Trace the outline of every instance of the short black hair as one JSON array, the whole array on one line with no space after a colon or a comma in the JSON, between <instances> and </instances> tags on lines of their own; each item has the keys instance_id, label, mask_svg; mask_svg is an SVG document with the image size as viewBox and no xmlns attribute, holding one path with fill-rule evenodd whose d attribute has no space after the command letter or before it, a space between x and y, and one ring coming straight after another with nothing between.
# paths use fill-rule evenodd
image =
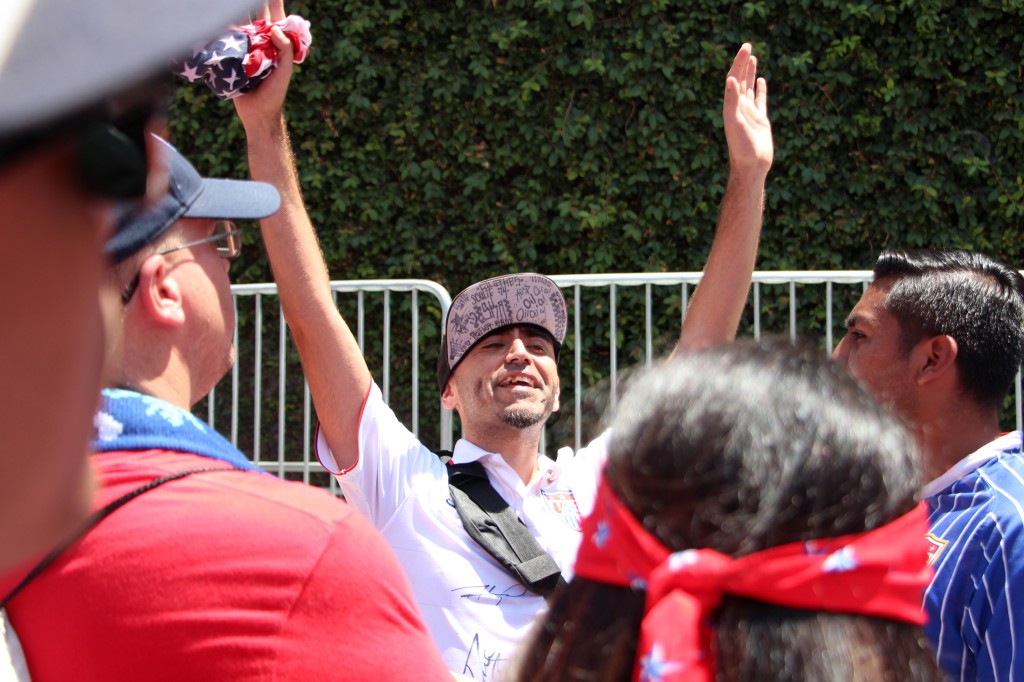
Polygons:
<instances>
[{"instance_id":1,"label":"short black hair","mask_svg":"<svg viewBox=\"0 0 1024 682\"><path fill-rule=\"evenodd\" d=\"M1024 358L1024 277L1015 269L984 254L972 251L947 249L943 250L889 250L880 255L874 268L875 279L891 279L893 283L883 303L884 309L896 318L900 326L904 348L908 350L923 339L938 335L947 335L956 340L958 347L957 361L963 392L981 405L998 407L1007 394Z\"/></svg>"}]
</instances>

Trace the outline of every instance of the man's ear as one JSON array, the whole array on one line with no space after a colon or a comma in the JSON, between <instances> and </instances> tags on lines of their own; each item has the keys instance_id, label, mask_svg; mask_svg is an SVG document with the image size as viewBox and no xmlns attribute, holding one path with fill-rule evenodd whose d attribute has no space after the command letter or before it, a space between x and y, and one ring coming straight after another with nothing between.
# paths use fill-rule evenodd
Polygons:
<instances>
[{"instance_id":1,"label":"man's ear","mask_svg":"<svg viewBox=\"0 0 1024 682\"><path fill-rule=\"evenodd\" d=\"M185 323L185 315L180 284L168 262L162 255L153 255L144 262L139 271L139 285L136 295L140 296L140 303L146 315L156 323L169 326L179 326Z\"/></svg>"},{"instance_id":2,"label":"man's ear","mask_svg":"<svg viewBox=\"0 0 1024 682\"><path fill-rule=\"evenodd\" d=\"M455 410L459 401L454 388L453 389L454 383L450 378L442 393L441 398L442 406L450 410Z\"/></svg>"},{"instance_id":3,"label":"man's ear","mask_svg":"<svg viewBox=\"0 0 1024 682\"><path fill-rule=\"evenodd\" d=\"M560 408L560 378L556 375L554 381L553 391L554 401L552 412L558 412Z\"/></svg>"},{"instance_id":4,"label":"man's ear","mask_svg":"<svg viewBox=\"0 0 1024 682\"><path fill-rule=\"evenodd\" d=\"M916 379L919 386L928 384L947 376L953 371L958 353L958 343L954 338L948 335L937 335L921 341L915 347L912 352L912 357L915 363Z\"/></svg>"}]
</instances>

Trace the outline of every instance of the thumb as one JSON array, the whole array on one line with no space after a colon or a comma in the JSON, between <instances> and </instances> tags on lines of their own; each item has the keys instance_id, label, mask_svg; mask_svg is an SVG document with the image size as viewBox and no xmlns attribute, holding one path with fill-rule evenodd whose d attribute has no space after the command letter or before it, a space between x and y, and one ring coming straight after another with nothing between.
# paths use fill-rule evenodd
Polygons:
<instances>
[{"instance_id":1,"label":"thumb","mask_svg":"<svg viewBox=\"0 0 1024 682\"><path fill-rule=\"evenodd\" d=\"M292 42L278 26L273 26L270 35L272 43L279 51L279 66L283 66L286 62L290 67L294 58L294 46Z\"/></svg>"}]
</instances>

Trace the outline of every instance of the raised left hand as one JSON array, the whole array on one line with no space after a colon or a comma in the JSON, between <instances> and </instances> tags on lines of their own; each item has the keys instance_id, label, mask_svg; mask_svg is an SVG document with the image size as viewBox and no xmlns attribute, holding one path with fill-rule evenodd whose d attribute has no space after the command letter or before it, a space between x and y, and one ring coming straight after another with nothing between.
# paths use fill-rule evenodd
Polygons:
<instances>
[{"instance_id":1,"label":"raised left hand","mask_svg":"<svg viewBox=\"0 0 1024 682\"><path fill-rule=\"evenodd\" d=\"M766 175L773 161L773 141L770 122L767 113L767 84L765 78L756 78L757 59L752 53L752 45L744 42L737 54L726 78L723 112L724 125L728 147L731 172L752 172Z\"/></svg>"}]
</instances>

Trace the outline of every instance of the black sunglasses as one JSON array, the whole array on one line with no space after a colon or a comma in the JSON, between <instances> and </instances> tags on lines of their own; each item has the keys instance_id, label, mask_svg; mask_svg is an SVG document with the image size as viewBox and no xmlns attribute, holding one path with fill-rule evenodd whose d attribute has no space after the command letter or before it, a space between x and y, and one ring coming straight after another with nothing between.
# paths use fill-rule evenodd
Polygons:
<instances>
[{"instance_id":1,"label":"black sunglasses","mask_svg":"<svg viewBox=\"0 0 1024 682\"><path fill-rule=\"evenodd\" d=\"M90 192L115 200L132 200L142 198L146 192L148 166L146 154L146 128L151 119L163 111L168 89L167 77L162 75L139 86L133 87L94 106L56 121L0 140L0 170L43 145L64 136L73 136L76 142L79 171L83 185Z\"/></svg>"}]
</instances>

